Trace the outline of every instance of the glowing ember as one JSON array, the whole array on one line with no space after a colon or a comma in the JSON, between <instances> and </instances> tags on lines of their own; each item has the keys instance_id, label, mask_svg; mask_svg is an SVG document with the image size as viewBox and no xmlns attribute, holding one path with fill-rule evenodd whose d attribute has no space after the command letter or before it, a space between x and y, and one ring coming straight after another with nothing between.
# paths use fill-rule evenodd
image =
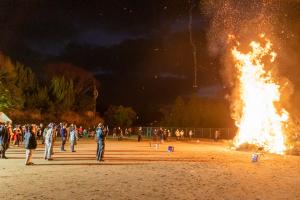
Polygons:
<instances>
[{"instance_id":1,"label":"glowing ember","mask_svg":"<svg viewBox=\"0 0 300 200\"><path fill-rule=\"evenodd\" d=\"M238 128L238 133L234 140L235 147L238 147L242 144L253 144L263 148L267 151L273 153L283 154L286 149L283 130L284 124L289 118L287 111L276 108L274 103L278 104L280 101L280 86L273 80L271 71L266 71L272 66L265 66L273 63L276 57L276 53L272 51L272 44L262 33L261 38L265 40L264 44L253 41L250 44L251 50L246 55L238 50L239 44L232 49L232 54L235 61L235 66L238 72L238 86L240 99L242 104L239 115L240 117L236 121Z\"/></svg>"}]
</instances>

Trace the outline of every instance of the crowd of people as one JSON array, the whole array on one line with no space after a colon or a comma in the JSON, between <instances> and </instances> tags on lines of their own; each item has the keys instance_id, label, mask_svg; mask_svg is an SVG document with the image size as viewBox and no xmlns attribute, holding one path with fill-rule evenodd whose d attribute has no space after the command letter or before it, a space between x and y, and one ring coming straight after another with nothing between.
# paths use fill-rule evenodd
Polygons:
<instances>
[{"instance_id":1,"label":"crowd of people","mask_svg":"<svg viewBox=\"0 0 300 200\"><path fill-rule=\"evenodd\" d=\"M158 128L159 129L154 129L153 132L152 137L153 135L153 140L156 141L160 140L163 141L168 141L168 138L172 137L172 131L170 129ZM188 133L185 133L183 129L179 130L180 129L176 129L174 133L175 137L176 135L176 140L183 140L187 138L190 139L192 139L192 137L194 134L192 130L189 130Z\"/></svg>"},{"instance_id":2,"label":"crowd of people","mask_svg":"<svg viewBox=\"0 0 300 200\"><path fill-rule=\"evenodd\" d=\"M189 139L191 140L194 134L195 133L191 130L190 129L187 133L182 129L177 129L173 132L169 129L160 127L158 128L151 128L150 133L152 137L153 141L168 141L168 139L174 136L175 136L178 141L181 140ZM135 128L137 129L131 128L126 128L116 127L112 129L112 138L117 138L118 140L122 140L123 138L132 136L133 135L137 135L138 142L142 141L142 136L148 131L144 129L141 127Z\"/></svg>"},{"instance_id":3,"label":"crowd of people","mask_svg":"<svg viewBox=\"0 0 300 200\"><path fill-rule=\"evenodd\" d=\"M49 161L53 159L52 157L53 153L54 155L53 148L54 143L59 137L61 141L60 151L65 151L65 144L69 139L70 147L70 151L75 153L75 146L80 137L88 137L88 131L81 127L77 128L75 124L68 125L64 123L57 124L51 123L47 126L44 127L43 124L38 125L32 124L22 125L17 125L14 127L9 123L5 124L0 124L0 158L7 159L5 153L11 144L12 145L19 146L23 144L26 150L25 153L26 154L25 165L32 165L31 159L32 157L32 151L37 148L38 140L40 140L42 145L44 143L45 150L44 155L44 159ZM105 138L108 133L108 128L104 126L101 123L91 131L94 136L97 143L96 160L99 161L103 161L103 157L105 144Z\"/></svg>"},{"instance_id":4,"label":"crowd of people","mask_svg":"<svg viewBox=\"0 0 300 200\"><path fill-rule=\"evenodd\" d=\"M130 137L134 134L136 134L138 137L138 141L139 143L142 139L143 132L142 127L138 127L137 130L133 130L133 128L126 128L116 127L112 129L112 138L118 138L116 139L121 140L126 137Z\"/></svg>"},{"instance_id":5,"label":"crowd of people","mask_svg":"<svg viewBox=\"0 0 300 200\"><path fill-rule=\"evenodd\" d=\"M119 140L132 135L137 135L137 141L140 142L145 132L150 131L139 127L135 129L131 128L125 128L117 127L113 128L109 131L108 127L101 124L101 123L96 127L86 129L81 126L78 127L74 124L58 123L60 124L51 123L45 127L43 124L35 125L36 124L18 125L12 126L11 123L0 124L0 158L7 159L5 153L9 146L13 145L17 146L24 145L26 152L26 158L25 165L31 165L32 150L37 148L38 141L45 146L44 156L45 160L52 160L53 150L53 145L55 141L60 141L60 151L66 151L65 146L69 140L70 152L76 152L75 147L79 138L86 138L91 137L95 138L97 144L96 161L103 161L103 157L105 144L105 139L111 131L112 138L116 138ZM191 140L194 134L193 130L186 130L186 132L182 129L175 129L173 133L170 129L159 127L161 128L151 128L152 142L155 144L163 143L164 141L168 141L170 137L175 136L177 140ZM214 134L214 140L216 141L219 139L220 133L217 129Z\"/></svg>"}]
</instances>

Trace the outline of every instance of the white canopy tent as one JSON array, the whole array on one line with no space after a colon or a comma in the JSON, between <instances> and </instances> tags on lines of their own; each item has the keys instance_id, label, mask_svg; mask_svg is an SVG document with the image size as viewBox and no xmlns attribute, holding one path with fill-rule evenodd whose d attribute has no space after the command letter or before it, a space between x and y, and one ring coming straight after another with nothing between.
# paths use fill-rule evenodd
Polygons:
<instances>
[{"instance_id":1,"label":"white canopy tent","mask_svg":"<svg viewBox=\"0 0 300 200\"><path fill-rule=\"evenodd\" d=\"M5 113L1 112L0 113L0 123L3 123L12 122L12 121Z\"/></svg>"}]
</instances>

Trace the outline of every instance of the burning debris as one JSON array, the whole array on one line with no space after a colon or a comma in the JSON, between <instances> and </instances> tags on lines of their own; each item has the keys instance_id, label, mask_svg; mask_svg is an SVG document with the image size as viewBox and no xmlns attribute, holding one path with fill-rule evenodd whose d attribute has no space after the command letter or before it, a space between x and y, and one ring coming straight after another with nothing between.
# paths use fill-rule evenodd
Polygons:
<instances>
[{"instance_id":1,"label":"burning debris","mask_svg":"<svg viewBox=\"0 0 300 200\"><path fill-rule=\"evenodd\" d=\"M286 151L284 128L289 118L288 112L284 109L280 107L280 90L281 86L277 83L273 76L271 69L276 57L276 53L272 49L272 43L263 34L259 36L264 42L264 44L253 40L250 44L250 51L247 53L242 53L239 49L239 43L233 47L232 52L237 73L237 80L236 86L239 94L239 98L238 102L240 103L237 115L236 124L238 128L238 133L234 140L234 145L238 148L243 144L251 144L264 149L264 150L273 153L282 154Z\"/></svg>"},{"instance_id":2,"label":"burning debris","mask_svg":"<svg viewBox=\"0 0 300 200\"><path fill-rule=\"evenodd\" d=\"M280 76L287 76L284 70L286 65L285 54L288 47L284 46L284 39L288 37L285 21L286 17L284 10L285 2L278 0L253 0L249 1L227 0L220 1L210 0L205 0L203 3L203 10L207 15L210 20L210 30L208 34L209 49L212 56L219 57L224 66L220 71L224 85L230 91L226 98L230 101L232 118L236 123L238 129L237 134L233 142L235 149L244 150L263 148L265 152L280 154L289 153L289 151L296 148L295 141L298 141L294 127L300 128L295 123L295 112L291 111L290 98L293 93L294 88L292 82L285 77ZM282 56L276 61L277 55L273 49L272 41L276 46L276 51ZM260 33L267 33L267 36Z\"/></svg>"}]
</instances>

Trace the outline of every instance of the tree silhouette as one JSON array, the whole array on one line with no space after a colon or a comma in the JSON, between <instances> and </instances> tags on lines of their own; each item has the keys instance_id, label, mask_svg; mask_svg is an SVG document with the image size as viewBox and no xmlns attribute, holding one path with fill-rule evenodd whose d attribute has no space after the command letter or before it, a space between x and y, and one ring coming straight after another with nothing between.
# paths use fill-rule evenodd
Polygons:
<instances>
[{"instance_id":1,"label":"tree silhouette","mask_svg":"<svg viewBox=\"0 0 300 200\"><path fill-rule=\"evenodd\" d=\"M67 111L71 110L72 106L74 105L75 99L74 87L73 80L69 80L63 77L53 77L53 79L51 81L50 89L55 104L58 109L59 107L58 111Z\"/></svg>"},{"instance_id":2,"label":"tree silhouette","mask_svg":"<svg viewBox=\"0 0 300 200\"><path fill-rule=\"evenodd\" d=\"M22 108L24 103L24 99L22 97L22 90L16 85L17 77L18 79L17 74L15 69L15 65L10 58L0 53L0 81L3 88L3 91L0 92L4 92L3 96L2 101L6 100L7 102L8 103L3 102L7 109L14 108L14 109L18 109Z\"/></svg>"},{"instance_id":3,"label":"tree silhouette","mask_svg":"<svg viewBox=\"0 0 300 200\"><path fill-rule=\"evenodd\" d=\"M121 127L130 127L134 122L136 118L136 113L131 107L117 106L110 106L105 114L105 119L107 124L114 127L120 126Z\"/></svg>"}]
</instances>

